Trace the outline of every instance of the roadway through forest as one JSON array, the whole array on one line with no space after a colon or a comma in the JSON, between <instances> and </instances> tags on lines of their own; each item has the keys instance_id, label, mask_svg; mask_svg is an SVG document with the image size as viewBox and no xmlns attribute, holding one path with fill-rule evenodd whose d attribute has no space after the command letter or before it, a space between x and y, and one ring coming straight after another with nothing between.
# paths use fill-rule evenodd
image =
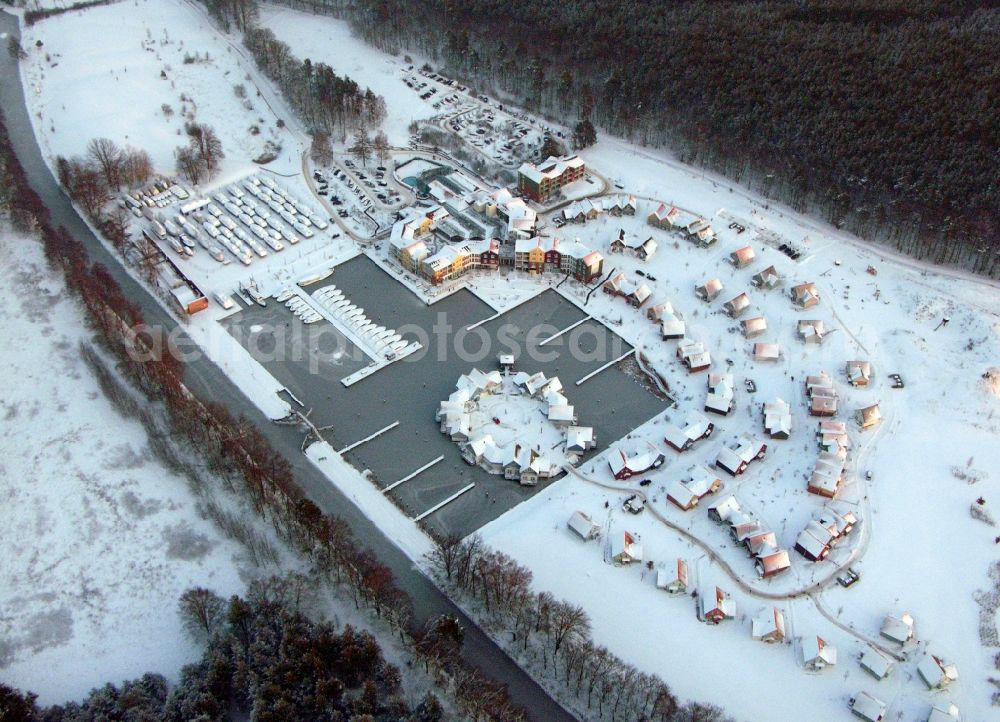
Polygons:
<instances>
[{"instance_id":1,"label":"roadway through forest","mask_svg":"<svg viewBox=\"0 0 1000 722\"><path fill-rule=\"evenodd\" d=\"M422 622L446 613L456 616L466 631L461 655L485 676L507 686L513 701L528 710L528 718L537 722L573 722L577 718L562 707L457 606L331 482L321 474L301 452L302 433L292 428L271 423L218 366L203 356L186 364L185 382L200 398L226 405L234 416L243 416L257 425L273 446L289 460L296 480L306 493L325 513L338 516L347 522L356 538L392 570L397 583L413 600L415 620ZM0 56L0 102L13 148L25 171L29 183L49 210L52 225L63 227L86 246L92 262L104 264L128 298L138 305L147 324L169 331L178 330L179 343L195 345L164 306L129 274L90 228L61 189L43 159L27 109L17 61L5 51ZM17 17L0 11L0 31L20 38Z\"/></svg>"}]
</instances>

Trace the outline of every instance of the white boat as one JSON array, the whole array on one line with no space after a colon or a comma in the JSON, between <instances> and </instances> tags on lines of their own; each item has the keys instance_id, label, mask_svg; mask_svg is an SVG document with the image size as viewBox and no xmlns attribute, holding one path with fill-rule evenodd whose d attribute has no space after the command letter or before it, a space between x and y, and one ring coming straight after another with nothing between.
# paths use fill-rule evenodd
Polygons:
<instances>
[{"instance_id":1,"label":"white boat","mask_svg":"<svg viewBox=\"0 0 1000 722\"><path fill-rule=\"evenodd\" d=\"M309 324L315 323L324 320L322 316L318 314L314 314L314 315L302 320L304 323Z\"/></svg>"},{"instance_id":2,"label":"white boat","mask_svg":"<svg viewBox=\"0 0 1000 722\"><path fill-rule=\"evenodd\" d=\"M298 286L307 286L325 279L333 274L333 269L330 268L304 278L298 281Z\"/></svg>"},{"instance_id":3,"label":"white boat","mask_svg":"<svg viewBox=\"0 0 1000 722\"><path fill-rule=\"evenodd\" d=\"M285 302L285 304L290 310L294 311L305 306L305 302L300 298L296 297L292 297Z\"/></svg>"},{"instance_id":4,"label":"white boat","mask_svg":"<svg viewBox=\"0 0 1000 722\"><path fill-rule=\"evenodd\" d=\"M241 283L240 286L241 290L246 292L252 300L262 307L266 307L266 299L260 292L255 283L251 282L247 283Z\"/></svg>"},{"instance_id":5,"label":"white boat","mask_svg":"<svg viewBox=\"0 0 1000 722\"><path fill-rule=\"evenodd\" d=\"M280 303L284 303L295 295L295 293L291 288L286 288L281 291L275 296L275 300Z\"/></svg>"},{"instance_id":6,"label":"white boat","mask_svg":"<svg viewBox=\"0 0 1000 722\"><path fill-rule=\"evenodd\" d=\"M393 351L398 352L402 350L408 346L408 342L402 340L396 342L391 345Z\"/></svg>"}]
</instances>

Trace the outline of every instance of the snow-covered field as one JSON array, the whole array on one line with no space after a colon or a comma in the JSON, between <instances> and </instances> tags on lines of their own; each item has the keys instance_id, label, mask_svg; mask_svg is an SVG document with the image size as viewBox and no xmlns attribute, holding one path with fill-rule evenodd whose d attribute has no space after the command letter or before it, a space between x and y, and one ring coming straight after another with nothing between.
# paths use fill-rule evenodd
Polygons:
<instances>
[{"instance_id":1,"label":"snow-covered field","mask_svg":"<svg viewBox=\"0 0 1000 722\"><path fill-rule=\"evenodd\" d=\"M648 304L638 312L623 301L597 292L584 309L623 336L669 381L678 409L666 412L634 432L625 447L652 441L669 462L657 472L614 483L603 456L588 462L579 472L600 482L638 490L637 478L652 478L646 490L658 514L705 543L748 589L779 597L808 589L813 594L788 600L753 597L722 566L648 513L630 516L619 509L627 492L606 490L571 474L482 529L489 543L519 559L534 572L535 585L584 606L591 616L596 640L647 671L659 673L681 696L723 704L737 719L848 719L847 698L863 689L890 704L888 719L925 720L932 700L951 699L960 707L966 721L991 718L989 676L995 673L992 648L980 643L978 591L990 588L998 529L970 515L971 508L1000 520L996 469L1000 461L1000 397L980 377L989 367L1000 366L1000 293L996 284L921 266L874 250L818 221L761 200L727 181L678 164L668 156L606 137L581 154L590 167L639 197L636 217L602 218L554 231L605 253L605 272L614 267L653 290ZM229 153L228 178L246 171L261 136L249 137L249 118L231 88L249 67L207 25L204 17L180 1L116 5L128 41L95 49L74 35L103 21L107 8L45 21L26 35L33 61L24 67L40 94L30 99L39 134L52 154L80 153L89 137L103 135L147 149L169 169L179 121L158 116L160 106L183 88L196 99L199 120L216 126ZM664 489L695 464L711 464L723 443L744 432L761 437L761 403L780 397L792 405L793 426L790 440L768 440L768 456L736 480L724 474L722 495L733 492L790 551L799 532L824 504L804 489L817 455L816 419L807 415L803 389L805 376L828 371L841 394L838 418L853 426L843 499L862 519L859 529L824 562L813 565L791 551L792 571L761 582L747 556L708 520L703 506L684 513L665 501ZM301 56L326 63L385 97L389 115L385 125L393 144L403 144L410 120L429 117L436 112L401 81L402 59L378 53L352 38L346 23L266 5L261 18ZM670 566L678 556L691 562L695 586L726 588L739 605L736 620L711 629L696 620L690 597L671 598L654 587L655 572L605 564L604 541L584 545L566 529L566 521L577 508L592 513L607 531L640 532L647 560ZM658 328L644 316L649 305L669 300L687 323L687 336L706 344L717 372L730 367L736 378L736 413L711 419L717 425L711 437L681 456L663 444L664 419L679 422L705 402L705 374L688 375L674 357L676 342L659 340ZM270 415L280 415L273 382L217 325L216 305L191 321L190 331ZM428 539L346 464L322 449L312 457L417 559L427 549ZM889 680L878 682L856 664L863 638L876 638L884 614L910 612L916 619L918 644ZM646 226L646 217L663 200L712 221L720 241L704 251L678 236ZM320 263L334 263L353 253L353 243L319 244L294 264L275 256L254 275L267 293ZM554 279L510 278L474 273L454 285L468 286L500 311L548 287ZM957 664L961 679L947 692L931 695L916 675L914 666L926 649ZM799 637L818 634L839 648L840 662L824 674L804 673L797 661ZM768 646L750 639L748 620L770 603L784 610L790 644ZM722 313L722 303L746 290L752 305L742 319L763 315L769 331L752 342ZM652 236L660 246L652 261L609 252L620 228L641 239ZM147 89L142 104L81 102L132 82ZM818 318L833 330L822 345L806 345L796 338L796 321ZM815 281L820 291L820 305L798 311L787 296L790 285ZM874 382L864 390L848 386L843 365L850 360L870 360ZM884 424L862 434L851 421L854 410L878 401ZM750 286L750 277L772 263L785 278L784 287L760 292ZM834 583L812 589L848 560L862 573L848 590ZM753 342L774 342L782 345L782 359L772 364L755 363L751 356ZM716 277L724 283L720 297L709 305L694 297L694 286ZM758 260L742 271L727 263L729 253L749 243ZM206 285L232 287L244 271L233 263ZM300 172L299 151L289 147L276 164L287 172ZM405 282L425 299L443 297L441 290L408 278ZM210 51L213 63L182 65L183 52ZM796 244L803 256L795 262L774 248L780 242ZM158 79L160 67L169 61L178 86ZM311 203L302 180L288 180L290 190ZM575 283L559 289L581 304L584 294ZM888 373L901 373L907 388L889 388ZM44 51L34 50L32 32L46 34ZM60 63L59 52L87 62ZM369 253L386 266L384 248ZM744 380L753 379L756 394L744 390Z\"/></svg>"},{"instance_id":2,"label":"snow-covered field","mask_svg":"<svg viewBox=\"0 0 1000 722\"><path fill-rule=\"evenodd\" d=\"M401 71L408 66L402 56L396 57L374 51L361 40L353 36L347 23L298 11L283 6L266 4L261 7L260 24L273 30L278 38L290 44L298 58L327 63L338 75L346 75L386 99L387 117L382 127L392 145L405 146L409 135L408 126L413 121L431 117L436 114L431 104L420 100L417 94L401 81Z\"/></svg>"},{"instance_id":3,"label":"snow-covered field","mask_svg":"<svg viewBox=\"0 0 1000 722\"><path fill-rule=\"evenodd\" d=\"M173 149L188 142L183 128L186 121L205 123L217 129L227 156L222 172L241 167L262 153L267 140L285 144L287 133L276 128L277 117L247 77L240 56L212 30L204 18L186 3L137 0L57 16L22 30L22 46L31 54L31 62L24 64L26 87L37 121L47 129L41 146L52 155L72 156L82 154L91 138L104 137L148 151L160 173L173 172ZM240 83L246 88L248 109L233 89ZM113 28L114 42L94 42ZM119 102L108 104L97 99L116 98ZM168 118L162 106L170 106L171 113Z\"/></svg>"},{"instance_id":4,"label":"snow-covered field","mask_svg":"<svg viewBox=\"0 0 1000 722\"><path fill-rule=\"evenodd\" d=\"M196 501L185 480L164 466L150 450L145 429L137 422L122 416L107 399L80 354L78 343L87 336L82 315L58 277L47 269L38 241L14 236L5 229L0 235L0 305L5 330L2 458L0 488L6 519L0 527L0 545L5 551L0 577L0 680L36 692L44 704L79 698L106 681L120 681L154 670L174 679L182 665L194 660L201 652L184 634L176 609L178 595L193 585L205 586L224 596L243 591L249 566L238 544L225 538L196 511Z\"/></svg>"},{"instance_id":5,"label":"snow-covered field","mask_svg":"<svg viewBox=\"0 0 1000 722\"><path fill-rule=\"evenodd\" d=\"M992 283L956 278L847 243L827 228L763 206L612 140L584 154L598 170L653 198L671 200L712 220L722 240L709 250L698 249L681 237L646 226L645 218L657 203L641 199L635 218L605 218L563 228L562 235L605 250L606 264L653 288L649 304L670 300L688 323L688 337L705 342L713 357L713 372L730 366L736 377L736 411L729 417L712 416L715 434L681 456L666 446L658 418L635 432L627 448L647 439L665 451L669 463L653 474L649 494L658 513L708 543L742 580L765 593L790 593L810 586L853 557L863 579L849 590L832 585L815 597L840 623L876 640L883 615L908 611L916 617L919 645L890 679L879 683L856 664L863 642L822 616L811 598L773 602L746 594L706 554L646 514L638 518L619 510L626 493L609 492L570 475L483 529L486 541L532 568L537 586L584 606L591 615L597 640L647 670L659 672L681 695L716 701L742 719L797 719L803 709L819 719L848 718L847 698L863 688L890 704L890 718L924 719L933 700L951 698L969 720L989 718L994 649L981 646L976 591L992 587L986 571L996 557L996 528L970 517L970 506L998 516L997 480L990 474L1000 460L1000 399L980 376L1000 359L1000 294ZM853 427L846 484L841 496L861 518L862 529L828 561L813 565L792 551L792 571L768 581L758 580L750 559L698 508L685 513L665 500L664 488L695 464L711 464L724 442L745 431L761 438L761 404L779 395L793 406L793 431L789 441L769 440L768 456L736 480L723 473L723 495L732 491L788 549L824 500L805 491L805 481L817 456L816 419L806 413L803 377L825 370L833 376L841 396L839 416ZM691 598L672 598L655 588L655 573L642 567L618 568L604 562L603 542L584 544L565 528L570 514L579 508L594 515L607 532L640 532L647 562L669 567L679 556L690 561L698 588L724 587L738 601L739 619L714 630L697 621ZM658 327L621 300L597 293L585 308L636 345L669 380L679 408L664 415L676 422L705 402L705 374L688 375L674 357L676 342L659 340ZM823 675L801 671L793 646L770 647L750 640L749 619L774 602L784 611L790 638L816 633L840 648L839 666ZM930 695L914 671L924 649L958 664L961 679L949 691ZM739 333L739 323L721 312L722 303L746 290L753 304L743 318L765 315L769 331L750 342ZM618 230L659 242L658 254L648 262L606 251ZM790 284L809 281L818 283L822 301L811 310L797 311L787 294ZM821 318L832 332L821 346L806 345L794 335L797 319ZM874 364L874 383L865 390L848 385L843 365L858 358ZM850 420L855 409L878 401L885 417L882 427L862 433ZM806 249L798 263L764 245L753 224ZM786 280L783 288L766 292L750 287L750 275L773 263ZM750 348L757 341L780 342L784 354L777 364L754 363ZM638 490L637 482L614 482L603 456L582 467L582 473L601 482ZM694 286L716 276L726 288L710 305L694 297ZM746 270L728 264L728 254L749 243L759 259ZM743 235L727 228L732 218L751 220ZM907 388L889 389L888 373L901 373ZM757 384L753 396L742 388L747 377ZM718 684L720 666L729 682ZM583 296L570 286L570 298Z\"/></svg>"}]
</instances>

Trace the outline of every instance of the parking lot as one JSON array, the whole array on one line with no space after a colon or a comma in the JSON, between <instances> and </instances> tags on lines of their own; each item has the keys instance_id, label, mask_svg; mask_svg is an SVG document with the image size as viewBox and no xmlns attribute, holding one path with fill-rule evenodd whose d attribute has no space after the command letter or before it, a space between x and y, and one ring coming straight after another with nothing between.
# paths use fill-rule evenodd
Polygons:
<instances>
[{"instance_id":1,"label":"parking lot","mask_svg":"<svg viewBox=\"0 0 1000 722\"><path fill-rule=\"evenodd\" d=\"M434 414L440 401L450 394L459 376L474 366L493 369L502 343L513 347L519 369L560 377L583 425L593 426L602 450L665 408L664 404L614 365L576 387L575 382L631 348L601 323L586 320L570 333L540 348L540 341L585 318L586 314L551 290L468 333L464 329L493 315L493 310L464 289L429 307L363 255L337 267L332 277L308 289L313 292L332 282L375 323L399 330L407 340L421 340L423 351L387 367L363 381L346 388L338 381L371 362L327 322L304 326L280 304L248 307L223 322L228 331L312 412L311 419L318 427L330 426L323 436L339 450L398 422L395 427L350 450L345 457L358 469L370 469L379 486L383 488L409 475L440 456L444 459L404 482L390 492L409 514L415 517L473 482L474 488L424 520L437 533L467 535L552 482L528 488L463 463L458 446L440 433Z\"/></svg>"},{"instance_id":2,"label":"parking lot","mask_svg":"<svg viewBox=\"0 0 1000 722\"><path fill-rule=\"evenodd\" d=\"M224 264L234 259L248 267L257 259L283 251L287 245L296 245L304 238L312 238L315 233L328 228L329 224L315 209L294 197L277 182L266 176L252 176L219 190L211 196L176 206L176 215L163 210L153 214L143 232L150 238L166 245L181 258L193 257L201 249L217 262Z\"/></svg>"}]
</instances>

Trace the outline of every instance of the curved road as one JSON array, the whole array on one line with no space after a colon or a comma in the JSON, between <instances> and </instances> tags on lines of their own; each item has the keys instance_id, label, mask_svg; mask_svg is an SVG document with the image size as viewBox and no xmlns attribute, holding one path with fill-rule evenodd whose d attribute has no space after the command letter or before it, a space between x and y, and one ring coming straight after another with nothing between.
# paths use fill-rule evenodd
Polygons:
<instances>
[{"instance_id":1,"label":"curved road","mask_svg":"<svg viewBox=\"0 0 1000 722\"><path fill-rule=\"evenodd\" d=\"M300 450L302 433L292 428L272 424L210 359L202 358L187 365L186 382L200 396L226 405L234 415L242 415L255 422L273 445L289 459L297 480L309 497L327 513L340 516L349 524L356 537L393 571L398 585L411 596L416 620L422 621L444 613L455 615L466 629L462 656L486 676L508 686L513 701L528 709L528 718L537 722L573 722L577 719L551 698L545 690L509 657L455 605L366 517L304 457ZM53 224L64 227L87 246L91 260L105 264L129 298L139 305L147 323L173 329L179 325L145 289L132 278L92 232L63 193L43 160L26 107L18 66L5 49L0 54L0 102L13 146L32 186L49 210ZM17 18L6 12L0 12L0 32L20 37Z\"/></svg>"}]
</instances>

